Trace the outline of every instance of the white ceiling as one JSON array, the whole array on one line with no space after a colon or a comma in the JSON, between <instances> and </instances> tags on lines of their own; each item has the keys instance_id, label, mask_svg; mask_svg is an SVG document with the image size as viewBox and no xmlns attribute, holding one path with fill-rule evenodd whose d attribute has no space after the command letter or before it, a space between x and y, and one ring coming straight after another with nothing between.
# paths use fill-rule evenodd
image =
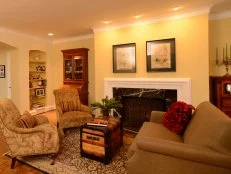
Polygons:
<instances>
[{"instance_id":1,"label":"white ceiling","mask_svg":"<svg viewBox=\"0 0 231 174\"><path fill-rule=\"evenodd\" d=\"M48 39L47 33L51 32L56 34L51 38L55 40L58 39L78 36L93 33L93 29L118 25L131 24L140 21L144 21L191 12L207 8L209 8L211 13L218 13L224 11L231 10L231 0L152 0L78 0L4 0L0 0L0 27L43 39ZM180 10L175 12L170 9L177 6L181 6ZM142 15L142 17L138 20L132 17L136 15ZM109 20L112 22L108 24L102 23L105 20Z\"/></svg>"}]
</instances>

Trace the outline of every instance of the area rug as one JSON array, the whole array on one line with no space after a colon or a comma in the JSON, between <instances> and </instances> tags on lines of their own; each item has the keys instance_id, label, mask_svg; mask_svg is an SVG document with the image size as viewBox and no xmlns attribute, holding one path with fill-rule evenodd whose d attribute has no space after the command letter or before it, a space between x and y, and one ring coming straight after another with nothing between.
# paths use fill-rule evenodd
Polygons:
<instances>
[{"instance_id":1,"label":"area rug","mask_svg":"<svg viewBox=\"0 0 231 174\"><path fill-rule=\"evenodd\" d=\"M66 136L62 138L61 143L60 152L58 156L54 165L49 165L52 161L51 155L44 155L27 157L19 158L19 160L36 168L47 173L56 174L126 174L126 164L127 158L126 156L129 144L124 144L119 151L108 165L104 165L104 164L87 158L81 157L80 152L80 133L79 129L75 128L76 129L68 129L66 132Z\"/></svg>"}]
</instances>

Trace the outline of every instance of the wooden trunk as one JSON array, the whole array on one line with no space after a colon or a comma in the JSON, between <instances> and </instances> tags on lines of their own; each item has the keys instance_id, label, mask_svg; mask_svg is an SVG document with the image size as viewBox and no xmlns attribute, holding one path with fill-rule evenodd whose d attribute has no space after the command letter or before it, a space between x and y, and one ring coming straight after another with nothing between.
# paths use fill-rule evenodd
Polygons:
<instances>
[{"instance_id":1,"label":"wooden trunk","mask_svg":"<svg viewBox=\"0 0 231 174\"><path fill-rule=\"evenodd\" d=\"M81 150L81 156L90 158L105 163L103 164L108 164L119 148L121 147L122 143L122 132L119 125L115 128L112 130L107 127L91 126L85 124L81 126L80 133L81 142L80 146Z\"/></svg>"}]
</instances>

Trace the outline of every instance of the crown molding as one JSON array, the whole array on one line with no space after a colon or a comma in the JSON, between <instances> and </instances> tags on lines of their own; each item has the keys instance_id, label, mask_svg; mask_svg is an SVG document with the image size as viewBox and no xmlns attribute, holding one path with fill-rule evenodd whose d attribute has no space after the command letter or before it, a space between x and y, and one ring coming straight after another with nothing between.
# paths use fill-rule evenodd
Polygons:
<instances>
[{"instance_id":1,"label":"crown molding","mask_svg":"<svg viewBox=\"0 0 231 174\"><path fill-rule=\"evenodd\" d=\"M110 27L104 28L106 27L93 28L94 33L106 31L111 30L122 28L130 27L140 25L144 25L154 23L156 23L168 21L177 20L190 17L196 16L204 14L209 14L211 6L206 6L206 7L189 12L181 14L182 15L175 15L161 16L157 18L152 18L154 19L147 20L143 22L123 24L115 25Z\"/></svg>"},{"instance_id":2,"label":"crown molding","mask_svg":"<svg viewBox=\"0 0 231 174\"><path fill-rule=\"evenodd\" d=\"M223 12L219 13L215 13L211 14L210 13L209 20L218 20L222 19L231 18L231 10Z\"/></svg>"},{"instance_id":3,"label":"crown molding","mask_svg":"<svg viewBox=\"0 0 231 174\"><path fill-rule=\"evenodd\" d=\"M25 33L16 31L8 28L2 27L0 27L0 32L2 32L15 35L23 37L30 39L37 40L45 42L52 43L50 40L41 39L41 38L29 35Z\"/></svg>"},{"instance_id":4,"label":"crown molding","mask_svg":"<svg viewBox=\"0 0 231 174\"><path fill-rule=\"evenodd\" d=\"M68 42L74 41L83 40L94 38L94 34L86 34L88 35L83 35L72 37L60 39L55 40L51 43L56 44Z\"/></svg>"}]
</instances>

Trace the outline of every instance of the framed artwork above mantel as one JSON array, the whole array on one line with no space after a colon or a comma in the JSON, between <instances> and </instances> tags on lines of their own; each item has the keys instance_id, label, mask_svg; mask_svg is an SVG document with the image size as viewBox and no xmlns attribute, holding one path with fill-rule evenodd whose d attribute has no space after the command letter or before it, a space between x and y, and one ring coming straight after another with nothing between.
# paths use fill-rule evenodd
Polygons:
<instances>
[{"instance_id":1,"label":"framed artwork above mantel","mask_svg":"<svg viewBox=\"0 0 231 174\"><path fill-rule=\"evenodd\" d=\"M147 72L172 72L176 71L176 62L175 57L176 59L175 52L175 38L171 38L169 39L146 41L146 54L147 68Z\"/></svg>"},{"instance_id":2,"label":"framed artwork above mantel","mask_svg":"<svg viewBox=\"0 0 231 174\"><path fill-rule=\"evenodd\" d=\"M136 44L134 43L129 43L127 44L113 45L113 73L135 73L136 71Z\"/></svg>"}]
</instances>

